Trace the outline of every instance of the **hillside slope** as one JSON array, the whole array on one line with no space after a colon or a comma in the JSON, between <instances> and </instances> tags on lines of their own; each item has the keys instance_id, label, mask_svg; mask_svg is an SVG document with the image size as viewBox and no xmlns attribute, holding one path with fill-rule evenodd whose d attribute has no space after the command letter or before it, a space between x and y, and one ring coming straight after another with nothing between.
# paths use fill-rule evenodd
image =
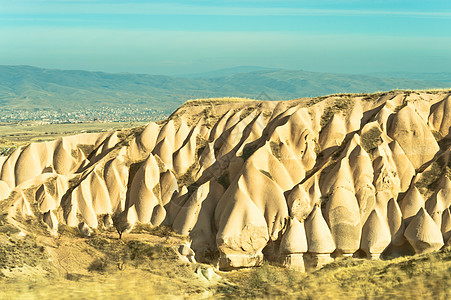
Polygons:
<instances>
[{"instance_id":1,"label":"hillside slope","mask_svg":"<svg viewBox=\"0 0 451 300\"><path fill-rule=\"evenodd\" d=\"M119 233L126 232L137 222L171 226L178 233L191 236L196 256L202 260L214 253L222 255L219 263L223 268L261 263L262 249L280 241L281 235L292 227L295 232L312 230L310 238L314 239L316 227L330 230L329 240L318 240L313 253L324 254L352 255L359 249L371 256L380 255L401 229L408 240L396 240L396 252L427 251L419 244L427 242L437 249L444 243L439 230L447 230L447 217L449 201L447 194L451 189L449 161L449 92L395 92L367 95L334 95L327 97L279 102L269 102L237 99L188 101L159 125L151 122L145 128L94 134L83 134L20 147L2 162L0 175L5 203L10 203L23 215L46 214L55 234L60 221L72 227L82 222L94 229L103 224L98 215L110 218ZM422 237L409 235L408 225L415 220L434 232L431 241L416 241ZM383 227L376 247L366 234L374 234L371 226ZM287 246L287 254L308 252L305 240L303 245ZM312 223L302 225L309 215Z\"/></svg>"},{"instance_id":2,"label":"hillside slope","mask_svg":"<svg viewBox=\"0 0 451 300\"><path fill-rule=\"evenodd\" d=\"M302 97L311 97L336 93L353 93L372 92L396 89L405 89L450 88L451 81L428 81L412 79L399 79L373 77L364 75L332 74L302 71L278 70L263 70L247 72L253 68L242 68L213 72L217 75L200 75L196 78L187 78L168 76L121 73L113 74L98 72L53 70L24 66L0 66L0 102L5 109L43 110L47 109L67 111L98 108L103 106L118 107L128 104L137 107L143 107L170 113L188 99L219 97L243 97L267 100L284 100Z\"/></svg>"},{"instance_id":3,"label":"hillside slope","mask_svg":"<svg viewBox=\"0 0 451 300\"><path fill-rule=\"evenodd\" d=\"M2 270L3 276L14 277L18 269L14 262L23 261L21 268L26 264L26 273L51 274L56 269L65 274L88 274L89 269L106 271L105 259L120 268L125 261L141 271L155 268L156 253L165 253L166 260L175 270L178 263L192 264L199 262L212 265L219 270L231 270L264 265L255 282L265 283L265 288L272 288L269 277L273 272L268 263L299 271L320 269L336 260L338 266L361 265L362 258L390 260L398 256L421 255L442 251L434 256L449 261L449 251L445 248L451 244L451 164L450 160L451 142L451 91L436 91L399 91L375 94L343 94L278 102L227 98L189 101L176 110L167 120L128 130L76 135L21 147L9 156L1 158L0 181L0 232L6 233L0 241L6 254ZM228 281L216 281L217 292L258 296L266 294L259 284L236 287L241 278L227 273ZM87 254L75 264L60 261L69 254L77 258L76 251ZM376 272L390 269L388 261L380 264L364 265ZM210 278L215 278L211 266L198 272ZM438 295L449 295L449 288L444 287ZM142 270L136 257L144 257ZM27 255L13 245L21 245ZM428 296L434 294L424 285ZM168 270L162 267L160 276ZM352 274L364 269L357 267ZM363 296L362 289L355 296ZM403 272L410 269L408 262ZM71 238L77 241L74 248Z\"/></svg>"}]
</instances>

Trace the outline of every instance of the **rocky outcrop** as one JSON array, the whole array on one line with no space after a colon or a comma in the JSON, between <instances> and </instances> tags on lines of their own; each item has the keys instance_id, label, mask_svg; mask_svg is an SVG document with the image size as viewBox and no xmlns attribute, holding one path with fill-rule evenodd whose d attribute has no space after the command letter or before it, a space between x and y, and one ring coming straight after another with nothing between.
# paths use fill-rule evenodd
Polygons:
<instances>
[{"instance_id":1,"label":"rocky outcrop","mask_svg":"<svg viewBox=\"0 0 451 300\"><path fill-rule=\"evenodd\" d=\"M415 109L410 106L412 105L407 105L394 115L387 131L389 136L393 139L397 141L414 167L414 168L418 169L424 164L432 160L439 149L437 142L432 133L428 128L424 120L416 113Z\"/></svg>"},{"instance_id":2,"label":"rocky outcrop","mask_svg":"<svg viewBox=\"0 0 451 300\"><path fill-rule=\"evenodd\" d=\"M380 215L377 210L373 210L369 216L366 222L363 227L362 232L361 249L372 259L378 259L383 251L387 248L391 241L390 231L388 226L386 222Z\"/></svg>"},{"instance_id":3,"label":"rocky outcrop","mask_svg":"<svg viewBox=\"0 0 451 300\"><path fill-rule=\"evenodd\" d=\"M327 224L322 215L320 207L316 205L311 214L305 221L305 227L308 246L308 252L311 258L311 265L315 268L319 268L328 263L332 261L330 254L334 252L336 248L334 241L329 228Z\"/></svg>"},{"instance_id":4,"label":"rocky outcrop","mask_svg":"<svg viewBox=\"0 0 451 300\"><path fill-rule=\"evenodd\" d=\"M444 244L442 235L439 228L425 210L422 207L414 217L409 225L408 225L404 234L409 242L412 246L416 253L426 253L434 251L440 249Z\"/></svg>"},{"instance_id":5,"label":"rocky outcrop","mask_svg":"<svg viewBox=\"0 0 451 300\"><path fill-rule=\"evenodd\" d=\"M9 156L0 159L0 203L4 200L5 213L22 216L17 219L38 218L51 235L58 236L60 224L79 228L80 235L87 237L99 230L116 229L120 237L132 231L136 224L146 224L151 227L166 226L190 240L178 252L185 262L216 262L221 269L258 266L266 259L278 260L288 267L300 270L318 268L339 256L366 256L372 259L412 252L422 253L437 250L451 238L451 198L449 130L450 98L446 91L433 93L396 91L378 95L377 99L369 100L362 96L344 95L279 102L251 101L215 101L215 105L203 100L190 101L166 120L130 130L75 135L49 142L33 143L19 148Z\"/></svg>"},{"instance_id":6,"label":"rocky outcrop","mask_svg":"<svg viewBox=\"0 0 451 300\"><path fill-rule=\"evenodd\" d=\"M308 249L308 248L304 224L299 222L296 218L290 218L288 223L287 228L282 238L280 246L280 252L283 258L283 263L285 267L296 269L300 271L305 271L303 255Z\"/></svg>"}]
</instances>

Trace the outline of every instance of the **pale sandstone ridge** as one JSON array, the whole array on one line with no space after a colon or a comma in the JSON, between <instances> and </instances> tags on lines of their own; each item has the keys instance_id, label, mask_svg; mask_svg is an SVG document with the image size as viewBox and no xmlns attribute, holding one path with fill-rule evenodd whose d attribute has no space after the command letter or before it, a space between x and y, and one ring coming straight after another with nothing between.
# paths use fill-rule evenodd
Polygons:
<instances>
[{"instance_id":1,"label":"pale sandstone ridge","mask_svg":"<svg viewBox=\"0 0 451 300\"><path fill-rule=\"evenodd\" d=\"M10 216L20 215L24 231L32 220L36 220L54 236L58 236L60 224L77 227L82 236L89 237L96 230L116 230L120 237L132 231L136 224L147 224L151 227L168 226L176 233L187 236L189 242L180 246L179 253L188 262L217 263L222 270L260 265L265 259L278 261L290 268L301 270L320 267L340 256L364 256L374 259L386 256L434 251L451 242L451 180L450 91L413 92L397 91L370 95L339 95L274 102L245 100L233 101L211 99L188 101L166 120L130 130L75 135L49 142L35 143L19 148L7 157L0 158L0 202Z\"/></svg>"},{"instance_id":2,"label":"pale sandstone ridge","mask_svg":"<svg viewBox=\"0 0 451 300\"><path fill-rule=\"evenodd\" d=\"M395 114L392 119L388 129L388 133L390 137L398 142L415 168L419 168L424 164L430 161L438 151L439 149L437 142L432 133L428 128L425 122L412 107L408 103L408 105Z\"/></svg>"}]
</instances>

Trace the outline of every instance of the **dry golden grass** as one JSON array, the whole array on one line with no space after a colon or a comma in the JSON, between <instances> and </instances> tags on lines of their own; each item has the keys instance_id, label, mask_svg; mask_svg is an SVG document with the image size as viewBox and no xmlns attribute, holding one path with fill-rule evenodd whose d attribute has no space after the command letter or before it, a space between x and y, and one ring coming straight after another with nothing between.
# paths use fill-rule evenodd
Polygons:
<instances>
[{"instance_id":1,"label":"dry golden grass","mask_svg":"<svg viewBox=\"0 0 451 300\"><path fill-rule=\"evenodd\" d=\"M239 299L243 298L268 299L278 298L297 299L384 299L389 298L412 299L448 299L451 295L451 248L447 248L435 253L375 261L352 258L341 258L319 270L304 273L284 268L275 263L265 262L263 266L226 272L217 272L223 279L209 281L196 275L196 269L206 265L186 264L180 263L175 252L176 246L185 238L168 232L144 227L135 230L120 240L111 232L97 231L94 237L86 239L61 229L59 238L41 238L32 237L21 242L11 236L15 233L1 234L2 248L6 245L9 252L3 252L3 259L9 257L7 264L13 275L6 278L0 278L0 299L95 299L204 298L210 297ZM66 265L57 264L54 254L52 260L44 259L48 249L73 259L65 259ZM20 261L11 259L22 253L23 244L27 246L25 255L20 255Z\"/></svg>"},{"instance_id":2,"label":"dry golden grass","mask_svg":"<svg viewBox=\"0 0 451 300\"><path fill-rule=\"evenodd\" d=\"M448 299L451 295L451 249L447 248L439 252L427 255L404 257L388 260L373 261L364 259L347 258L338 260L326 266L320 270L309 273L302 273L266 263L260 268L231 272L227 274L223 274L228 280L236 285L232 287L220 287L218 291L224 297L257 298L273 298L278 297L304 299L384 299L388 298L409 299Z\"/></svg>"}]
</instances>

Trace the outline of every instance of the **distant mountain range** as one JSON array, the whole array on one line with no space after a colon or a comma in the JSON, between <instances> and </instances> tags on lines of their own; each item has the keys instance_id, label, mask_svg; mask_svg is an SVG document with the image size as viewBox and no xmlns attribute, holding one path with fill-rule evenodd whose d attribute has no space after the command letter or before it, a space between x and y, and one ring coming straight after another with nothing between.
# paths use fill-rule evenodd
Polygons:
<instances>
[{"instance_id":1,"label":"distant mountain range","mask_svg":"<svg viewBox=\"0 0 451 300\"><path fill-rule=\"evenodd\" d=\"M381 72L377 73L370 73L366 75L387 78L396 78L415 79L428 81L451 82L451 72L428 73L403 72Z\"/></svg>"},{"instance_id":2,"label":"distant mountain range","mask_svg":"<svg viewBox=\"0 0 451 300\"><path fill-rule=\"evenodd\" d=\"M192 78L214 78L230 76L235 75L241 73L247 73L261 71L270 71L279 70L281 69L273 68L268 68L256 66L236 66L238 67L227 68L199 73L192 73L186 74L176 75L177 77Z\"/></svg>"},{"instance_id":3,"label":"distant mountain range","mask_svg":"<svg viewBox=\"0 0 451 300\"><path fill-rule=\"evenodd\" d=\"M369 75L358 75L311 72L299 70L272 69L248 66L225 69L210 72L172 76L120 73L115 74L99 72L45 69L28 66L0 66L0 103L3 108L16 109L57 109L66 111L106 105L116 107L120 107L126 104L156 109L167 113L171 112L188 99L216 97L245 97L266 100L282 100L339 93L367 93L397 89L451 88L451 73L377 73Z\"/></svg>"}]
</instances>

